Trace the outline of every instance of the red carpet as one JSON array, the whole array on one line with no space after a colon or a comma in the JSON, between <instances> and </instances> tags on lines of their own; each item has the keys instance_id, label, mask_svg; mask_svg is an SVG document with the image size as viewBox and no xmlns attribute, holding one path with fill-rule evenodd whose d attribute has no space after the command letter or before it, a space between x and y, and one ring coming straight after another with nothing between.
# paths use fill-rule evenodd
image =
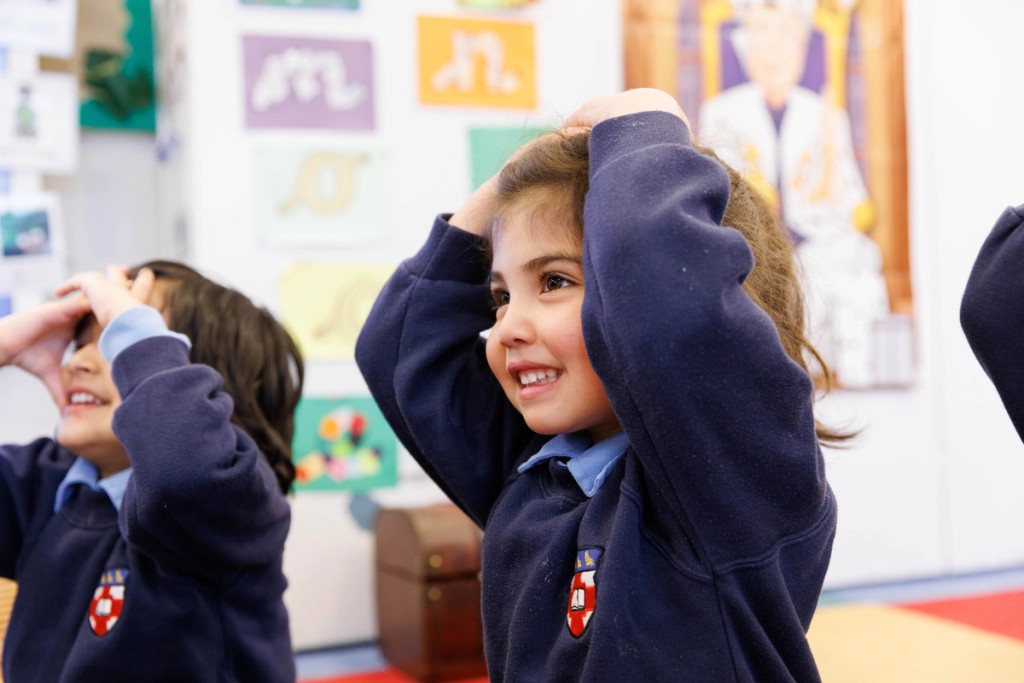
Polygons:
<instances>
[{"instance_id":1,"label":"red carpet","mask_svg":"<svg viewBox=\"0 0 1024 683\"><path fill-rule=\"evenodd\" d=\"M416 683L415 679L409 677L396 670L388 668L382 671L369 672L324 678L305 679L300 683ZM488 683L488 679L484 676L479 678L461 679L446 682L448 683Z\"/></svg>"},{"instance_id":2,"label":"red carpet","mask_svg":"<svg viewBox=\"0 0 1024 683\"><path fill-rule=\"evenodd\" d=\"M900 605L905 609L909 609L1024 641L1024 591L1011 592Z\"/></svg>"}]
</instances>

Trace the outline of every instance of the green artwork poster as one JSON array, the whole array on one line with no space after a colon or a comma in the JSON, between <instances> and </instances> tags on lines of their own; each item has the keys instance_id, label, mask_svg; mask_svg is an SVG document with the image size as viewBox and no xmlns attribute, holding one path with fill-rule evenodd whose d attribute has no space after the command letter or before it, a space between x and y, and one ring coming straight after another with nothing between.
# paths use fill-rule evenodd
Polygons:
<instances>
[{"instance_id":1,"label":"green artwork poster","mask_svg":"<svg viewBox=\"0 0 1024 683\"><path fill-rule=\"evenodd\" d=\"M241 0L241 4L252 5L292 7L315 8L342 9L359 9L359 0Z\"/></svg>"},{"instance_id":2,"label":"green artwork poster","mask_svg":"<svg viewBox=\"0 0 1024 683\"><path fill-rule=\"evenodd\" d=\"M154 43L150 0L90 0L80 4L79 31L78 36L82 94L80 109L80 124L86 128L155 131L155 111Z\"/></svg>"},{"instance_id":3,"label":"green artwork poster","mask_svg":"<svg viewBox=\"0 0 1024 683\"><path fill-rule=\"evenodd\" d=\"M533 139L549 129L522 127L489 127L487 128L473 128L469 130L469 141L471 161L471 191L475 189L500 170L509 156L525 143Z\"/></svg>"},{"instance_id":4,"label":"green artwork poster","mask_svg":"<svg viewBox=\"0 0 1024 683\"><path fill-rule=\"evenodd\" d=\"M295 418L295 434L292 446L296 474L295 491L342 491L363 492L382 487L394 486L397 482L397 439L371 397L344 397L340 398L303 398L297 408Z\"/></svg>"}]
</instances>

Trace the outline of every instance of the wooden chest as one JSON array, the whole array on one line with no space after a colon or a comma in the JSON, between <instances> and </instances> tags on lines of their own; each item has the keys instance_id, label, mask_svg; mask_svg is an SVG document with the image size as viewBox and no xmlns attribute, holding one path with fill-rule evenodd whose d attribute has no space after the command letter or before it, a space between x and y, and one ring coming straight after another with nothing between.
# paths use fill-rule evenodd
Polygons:
<instances>
[{"instance_id":1,"label":"wooden chest","mask_svg":"<svg viewBox=\"0 0 1024 683\"><path fill-rule=\"evenodd\" d=\"M380 509L375 522L376 597L378 629L382 655L389 664L418 681L438 681L486 675L486 668L483 655L480 588L480 552L482 533L465 514L454 505L447 503L410 509Z\"/></svg>"}]
</instances>

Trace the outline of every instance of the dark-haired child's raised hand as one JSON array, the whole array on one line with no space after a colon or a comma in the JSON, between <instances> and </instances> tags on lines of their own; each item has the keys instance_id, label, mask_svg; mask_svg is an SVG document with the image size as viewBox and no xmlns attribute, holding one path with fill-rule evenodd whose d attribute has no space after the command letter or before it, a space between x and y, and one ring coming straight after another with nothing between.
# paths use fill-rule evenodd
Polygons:
<instances>
[{"instance_id":1,"label":"dark-haired child's raised hand","mask_svg":"<svg viewBox=\"0 0 1024 683\"><path fill-rule=\"evenodd\" d=\"M11 365L18 367L38 377L45 385L60 410L65 406L66 399L60 376L62 358L74 335L75 326L90 310L89 301L83 296L78 295L57 300L50 301L31 309L14 313L0 319L0 366Z\"/></svg>"},{"instance_id":2,"label":"dark-haired child's raised hand","mask_svg":"<svg viewBox=\"0 0 1024 683\"><path fill-rule=\"evenodd\" d=\"M144 267L133 281L127 278L127 269L119 266L108 266L105 274L93 271L78 273L72 276L57 289L58 296L78 291L85 295L101 328L105 328L111 321L126 310L146 304L152 291L155 278L152 271Z\"/></svg>"}]
</instances>

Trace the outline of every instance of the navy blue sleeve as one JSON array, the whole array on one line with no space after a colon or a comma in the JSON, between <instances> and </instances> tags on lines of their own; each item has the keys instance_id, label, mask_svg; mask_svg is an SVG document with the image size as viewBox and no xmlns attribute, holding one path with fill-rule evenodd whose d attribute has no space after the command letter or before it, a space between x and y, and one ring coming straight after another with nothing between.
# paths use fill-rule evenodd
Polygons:
<instances>
[{"instance_id":1,"label":"navy blue sleeve","mask_svg":"<svg viewBox=\"0 0 1024 683\"><path fill-rule=\"evenodd\" d=\"M42 438L25 445L0 445L0 577L13 578L16 563L22 547L31 540L33 533L52 513L56 490L74 459L71 453L59 447L52 439Z\"/></svg>"},{"instance_id":2,"label":"navy blue sleeve","mask_svg":"<svg viewBox=\"0 0 1024 683\"><path fill-rule=\"evenodd\" d=\"M121 526L127 540L164 564L192 574L215 574L227 567L243 568L279 560L290 523L290 509L267 462L248 435L230 422L234 403L221 389L221 376L208 366L189 363L187 346L173 337L159 336L141 340L119 353L113 364L114 378L123 400L115 412L113 426L131 461L133 470L121 511Z\"/></svg>"},{"instance_id":3,"label":"navy blue sleeve","mask_svg":"<svg viewBox=\"0 0 1024 683\"><path fill-rule=\"evenodd\" d=\"M487 365L481 332L493 326L487 270L476 236L448 224L444 217L438 217L422 250L399 267L379 296L358 338L355 356L360 369L376 402L409 452L454 502L482 527L505 479L533 435L508 401Z\"/></svg>"},{"instance_id":4,"label":"navy blue sleeve","mask_svg":"<svg viewBox=\"0 0 1024 683\"><path fill-rule=\"evenodd\" d=\"M727 172L718 162L692 148L686 124L670 113L650 112L611 119L596 125L591 134L591 184L585 207L583 331L588 352L650 483L703 554L716 566L768 552L781 539L801 534L828 519L832 504L814 424L811 380L805 371L786 354L773 321L744 291L741 284L754 265L751 250L739 231L720 225L730 193Z\"/></svg>"},{"instance_id":5,"label":"navy blue sleeve","mask_svg":"<svg viewBox=\"0 0 1024 683\"><path fill-rule=\"evenodd\" d=\"M961 302L960 321L968 342L982 367L994 384L1019 435L1024 440L1024 352L1024 226L1024 204L1004 211L983 244L974 264Z\"/></svg>"}]
</instances>

